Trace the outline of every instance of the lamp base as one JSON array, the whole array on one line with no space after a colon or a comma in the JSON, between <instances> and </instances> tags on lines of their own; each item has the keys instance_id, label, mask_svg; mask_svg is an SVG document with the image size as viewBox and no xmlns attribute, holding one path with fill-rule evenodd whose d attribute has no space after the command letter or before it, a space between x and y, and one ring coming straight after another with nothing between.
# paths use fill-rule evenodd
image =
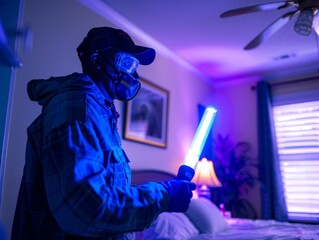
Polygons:
<instances>
[{"instance_id":1,"label":"lamp base","mask_svg":"<svg viewBox=\"0 0 319 240\"><path fill-rule=\"evenodd\" d=\"M206 185L204 185L200 186L197 190L198 194L199 197L203 197L208 199L211 200L211 192L210 188Z\"/></svg>"}]
</instances>

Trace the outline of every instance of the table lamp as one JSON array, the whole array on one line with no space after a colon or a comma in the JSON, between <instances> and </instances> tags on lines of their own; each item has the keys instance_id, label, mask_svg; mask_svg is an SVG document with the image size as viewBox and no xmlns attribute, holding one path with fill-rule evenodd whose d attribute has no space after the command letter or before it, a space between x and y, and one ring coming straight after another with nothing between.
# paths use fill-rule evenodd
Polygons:
<instances>
[{"instance_id":1,"label":"table lamp","mask_svg":"<svg viewBox=\"0 0 319 240\"><path fill-rule=\"evenodd\" d=\"M197 184L197 192L199 197L204 197L210 199L211 199L211 193L210 188L212 188L221 187L222 185L217 177L215 172L213 163L212 161L208 161L207 158L203 158L202 160L198 162L196 169L195 174L193 181Z\"/></svg>"}]
</instances>

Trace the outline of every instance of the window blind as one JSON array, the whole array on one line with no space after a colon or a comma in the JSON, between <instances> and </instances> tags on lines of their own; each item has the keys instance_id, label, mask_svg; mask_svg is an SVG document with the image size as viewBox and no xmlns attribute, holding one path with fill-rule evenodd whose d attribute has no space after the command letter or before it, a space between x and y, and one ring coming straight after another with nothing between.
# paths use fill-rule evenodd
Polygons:
<instances>
[{"instance_id":1,"label":"window blind","mask_svg":"<svg viewBox=\"0 0 319 240\"><path fill-rule=\"evenodd\" d=\"M282 105L273 107L273 113L278 153L280 164L288 213L288 219L293 220L314 221L319 222L319 100L299 103Z\"/></svg>"}]
</instances>

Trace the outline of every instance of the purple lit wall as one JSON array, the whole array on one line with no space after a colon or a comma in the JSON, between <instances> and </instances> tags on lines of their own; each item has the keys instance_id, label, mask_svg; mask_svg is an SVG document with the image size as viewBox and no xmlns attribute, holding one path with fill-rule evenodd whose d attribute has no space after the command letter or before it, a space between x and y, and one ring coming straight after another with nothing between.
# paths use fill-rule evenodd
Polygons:
<instances>
[{"instance_id":1,"label":"purple lit wall","mask_svg":"<svg viewBox=\"0 0 319 240\"><path fill-rule=\"evenodd\" d=\"M216 89L215 100L215 106L218 111L214 124L213 133L214 137L218 134L226 135L229 134L232 140L236 142L241 141L245 141L251 144L251 158L258 161L257 128L257 116L256 95L256 91L251 89L252 83L244 83L246 84L235 85ZM254 188L249 192L248 197L257 211L258 216L260 216L260 194L259 189Z\"/></svg>"}]
</instances>

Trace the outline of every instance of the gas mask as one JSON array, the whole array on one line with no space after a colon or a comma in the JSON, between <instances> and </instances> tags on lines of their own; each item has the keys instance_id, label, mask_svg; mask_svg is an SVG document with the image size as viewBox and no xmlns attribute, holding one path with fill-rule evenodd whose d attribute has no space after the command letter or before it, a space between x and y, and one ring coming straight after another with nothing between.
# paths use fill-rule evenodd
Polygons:
<instances>
[{"instance_id":1,"label":"gas mask","mask_svg":"<svg viewBox=\"0 0 319 240\"><path fill-rule=\"evenodd\" d=\"M138 92L141 86L138 75L136 71L139 65L139 62L136 58L129 54L124 52L115 52L111 50L107 49L103 49L96 52L97 56L99 56L100 60L98 65L101 70L111 77L113 83L109 90L110 90L115 98L122 101L128 101L134 98ZM92 59L94 55L93 53Z\"/></svg>"}]
</instances>

